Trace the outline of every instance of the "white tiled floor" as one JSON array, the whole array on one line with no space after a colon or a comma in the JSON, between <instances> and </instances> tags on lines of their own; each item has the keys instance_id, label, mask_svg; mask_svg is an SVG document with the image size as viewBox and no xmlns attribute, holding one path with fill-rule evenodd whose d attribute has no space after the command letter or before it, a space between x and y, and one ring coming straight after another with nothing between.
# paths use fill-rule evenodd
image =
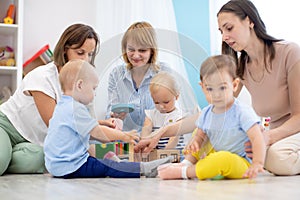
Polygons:
<instances>
[{"instance_id":1,"label":"white tiled floor","mask_svg":"<svg viewBox=\"0 0 300 200\"><path fill-rule=\"evenodd\" d=\"M152 199L150 200L175 199L195 199L199 200L206 199L212 200L217 199L228 199L232 200L237 199L262 199L266 200L281 199L300 199L300 176L281 177L265 173L253 180L244 179L240 180L220 180L214 181L208 180L204 181L194 180L176 180L164 181L157 178L123 179L108 178L82 179L74 179L68 180L53 178L49 174L39 175L5 175L0 177L0 200L13 199L11 200L28 199L33 200L37 199L41 200L45 199L49 200L70 199L74 200L79 199L84 199L89 200L93 199L126 200L132 200L136 199L141 200Z\"/></svg>"}]
</instances>

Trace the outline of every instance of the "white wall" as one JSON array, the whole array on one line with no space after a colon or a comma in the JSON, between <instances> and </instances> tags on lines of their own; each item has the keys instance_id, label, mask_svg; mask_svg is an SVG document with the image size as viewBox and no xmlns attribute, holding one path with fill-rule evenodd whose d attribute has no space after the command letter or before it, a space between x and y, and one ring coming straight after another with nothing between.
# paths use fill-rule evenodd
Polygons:
<instances>
[{"instance_id":1,"label":"white wall","mask_svg":"<svg viewBox=\"0 0 300 200\"><path fill-rule=\"evenodd\" d=\"M79 22L91 25L99 34L102 41L106 39L105 30L102 21L98 18L101 11L107 8L99 8L99 0L24 0L24 24L23 28L24 32L23 39L24 39L23 48L23 59L24 63L28 59L42 47L46 44L49 44L51 49L53 50L62 32L71 24ZM299 13L298 9L300 3L296 0L285 0L284 3L280 0L252 0L257 7L267 27L268 32L275 37L297 42L300 45L300 28L293 22L299 18ZM216 14L219 9L228 0L219 0L209 2L215 6L210 8L211 16L210 22L211 26L211 44L212 42L211 54L217 54L220 50L221 35L217 28L217 23ZM243 95L246 102L251 101L247 92ZM116 24L107 24L108 28ZM110 1L108 0L100 0L103 1ZM97 59L99 61L99 55Z\"/></svg>"},{"instance_id":2,"label":"white wall","mask_svg":"<svg viewBox=\"0 0 300 200\"><path fill-rule=\"evenodd\" d=\"M23 39L24 39L23 48L23 58L24 62L27 60L42 47L47 44L49 44L51 50L53 50L60 36L65 29L71 24L79 22L91 25L96 29L96 0L29 0L24 0L24 24L23 28L24 32ZM99 32L98 30L95 31Z\"/></svg>"},{"instance_id":3,"label":"white wall","mask_svg":"<svg viewBox=\"0 0 300 200\"><path fill-rule=\"evenodd\" d=\"M166 36L161 40L161 34L158 39L159 46L165 47L165 52L161 51L159 60L166 62L183 76L185 75L185 71L179 70L183 63L179 64L178 57L180 50L178 43L174 42L176 35L172 34L176 28L175 18L173 15L172 0L167 1L155 0L157 1L139 0L50 0L25 0L24 21L24 62L27 60L42 47L46 44L50 44L50 49L53 50L60 36L66 27L74 23L80 22L91 25L99 35L101 43L100 52L95 61L100 78L100 83L97 92L95 106L96 104L96 117L103 118L106 112L107 96L107 83L109 68L113 62L120 62L121 48L121 37L126 29L135 21L149 21L157 30L157 34L161 33ZM170 31L167 36L166 30ZM160 8L156 7L160 3Z\"/></svg>"}]
</instances>

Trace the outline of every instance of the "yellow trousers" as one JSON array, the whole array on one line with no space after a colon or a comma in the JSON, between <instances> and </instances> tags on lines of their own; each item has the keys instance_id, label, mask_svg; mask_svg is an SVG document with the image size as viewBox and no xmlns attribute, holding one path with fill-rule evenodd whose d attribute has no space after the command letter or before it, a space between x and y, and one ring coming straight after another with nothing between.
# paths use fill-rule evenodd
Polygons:
<instances>
[{"instance_id":1,"label":"yellow trousers","mask_svg":"<svg viewBox=\"0 0 300 200\"><path fill-rule=\"evenodd\" d=\"M206 179L213 178L219 175L223 176L224 178L235 179L243 178L243 175L249 167L250 163L245 159L236 154L226 151L220 151L216 152L208 141L199 152L191 154L198 160L195 168L197 177L202 180Z\"/></svg>"}]
</instances>

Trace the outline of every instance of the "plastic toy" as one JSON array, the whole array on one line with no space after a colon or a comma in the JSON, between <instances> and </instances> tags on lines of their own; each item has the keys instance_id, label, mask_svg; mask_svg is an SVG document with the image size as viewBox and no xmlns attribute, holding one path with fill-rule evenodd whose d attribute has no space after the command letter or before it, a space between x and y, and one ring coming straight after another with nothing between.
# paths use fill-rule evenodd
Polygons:
<instances>
[{"instance_id":1,"label":"plastic toy","mask_svg":"<svg viewBox=\"0 0 300 200\"><path fill-rule=\"evenodd\" d=\"M12 48L8 46L4 47L0 47L0 66L14 66L15 64L14 53Z\"/></svg>"},{"instance_id":2,"label":"plastic toy","mask_svg":"<svg viewBox=\"0 0 300 200\"><path fill-rule=\"evenodd\" d=\"M123 113L121 112L129 113L133 111L134 109L134 105L132 104L115 104L117 105L113 105L111 111L117 113Z\"/></svg>"},{"instance_id":3,"label":"plastic toy","mask_svg":"<svg viewBox=\"0 0 300 200\"><path fill-rule=\"evenodd\" d=\"M269 130L270 128L270 124L271 118L269 117L263 117L262 123L264 128L264 130Z\"/></svg>"},{"instance_id":4,"label":"plastic toy","mask_svg":"<svg viewBox=\"0 0 300 200\"><path fill-rule=\"evenodd\" d=\"M15 59L11 58L6 58L8 59L4 59L0 60L0 66L15 66Z\"/></svg>"},{"instance_id":5,"label":"plastic toy","mask_svg":"<svg viewBox=\"0 0 300 200\"><path fill-rule=\"evenodd\" d=\"M48 63L52 61L53 54L49 48L49 44L48 44L44 46L36 53L29 59L23 64L23 74L25 75L29 73L29 72L35 68Z\"/></svg>"},{"instance_id":6,"label":"plastic toy","mask_svg":"<svg viewBox=\"0 0 300 200\"><path fill-rule=\"evenodd\" d=\"M5 20L3 20L5 24L13 24L14 22L15 10L15 6L14 4L10 4L10 5L7 11L7 16L3 19Z\"/></svg>"}]
</instances>

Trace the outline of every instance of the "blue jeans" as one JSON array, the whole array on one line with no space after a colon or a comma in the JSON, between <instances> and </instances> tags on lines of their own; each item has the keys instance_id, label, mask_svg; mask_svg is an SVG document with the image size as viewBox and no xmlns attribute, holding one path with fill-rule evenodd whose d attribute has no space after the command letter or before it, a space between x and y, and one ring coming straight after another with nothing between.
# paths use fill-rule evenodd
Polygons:
<instances>
[{"instance_id":1,"label":"blue jeans","mask_svg":"<svg viewBox=\"0 0 300 200\"><path fill-rule=\"evenodd\" d=\"M100 178L104 177L121 178L139 178L140 176L140 163L136 162L117 162L112 160L106 159L97 159L93 157L89 156L91 157L88 157L87 162L82 165L79 169L74 172L73 173L62 176L61 178L67 178L65 179L74 178Z\"/></svg>"}]
</instances>

